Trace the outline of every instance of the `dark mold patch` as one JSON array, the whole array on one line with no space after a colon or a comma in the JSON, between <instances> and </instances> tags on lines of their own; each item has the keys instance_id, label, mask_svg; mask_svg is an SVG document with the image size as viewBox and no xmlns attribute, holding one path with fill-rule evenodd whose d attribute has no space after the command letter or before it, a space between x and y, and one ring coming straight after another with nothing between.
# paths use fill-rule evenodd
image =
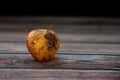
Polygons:
<instances>
[{"instance_id":1,"label":"dark mold patch","mask_svg":"<svg viewBox=\"0 0 120 80\"><path fill-rule=\"evenodd\" d=\"M47 32L45 36L45 39L48 41L49 47L48 46L49 49L54 48L56 48L57 39L56 38L54 35L55 34L53 34L48 31Z\"/></svg>"}]
</instances>

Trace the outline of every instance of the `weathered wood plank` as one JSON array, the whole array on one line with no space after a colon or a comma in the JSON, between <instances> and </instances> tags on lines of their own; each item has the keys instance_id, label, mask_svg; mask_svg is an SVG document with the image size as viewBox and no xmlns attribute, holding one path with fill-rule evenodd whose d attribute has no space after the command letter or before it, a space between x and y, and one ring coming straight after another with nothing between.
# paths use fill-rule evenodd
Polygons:
<instances>
[{"instance_id":1,"label":"weathered wood plank","mask_svg":"<svg viewBox=\"0 0 120 80\"><path fill-rule=\"evenodd\" d=\"M34 60L31 56L32 55L24 54L0 54L0 68L21 68L21 69L25 68L30 69L30 68L39 69L79 69L83 70L87 69L92 70L98 70L96 69L103 70L120 70L120 57L118 56L113 56L97 55L60 55L56 55L55 59L48 62L38 62Z\"/></svg>"},{"instance_id":2,"label":"weathered wood plank","mask_svg":"<svg viewBox=\"0 0 120 80\"><path fill-rule=\"evenodd\" d=\"M40 78L38 79L49 80L54 79L52 80L56 79L61 80L59 79L64 80L77 80L75 79L79 80L77 79L82 80L119 80L120 76L120 72L116 71L110 71L112 70L108 71L104 70L105 71L93 70L72 70L66 69L68 70L64 69L0 69L0 79L14 79L12 80L16 79L18 80L19 78L23 80L24 78L25 80L30 78L33 79Z\"/></svg>"},{"instance_id":3,"label":"weathered wood plank","mask_svg":"<svg viewBox=\"0 0 120 80\"><path fill-rule=\"evenodd\" d=\"M115 33L119 34L120 33L120 29L119 25L115 26L117 25L110 26L112 25L106 25L108 26L104 25L69 25L71 24L66 25L62 24L64 25L56 25L56 23L53 29L54 30L59 33L90 33L105 34L117 34ZM27 32L34 29L42 28L46 28L46 29L52 24L46 25L45 23L45 26L41 26L41 24L35 24L29 23L31 24L17 24L19 25L13 24L3 24L1 25L0 23L0 31L16 32Z\"/></svg>"},{"instance_id":4,"label":"weathered wood plank","mask_svg":"<svg viewBox=\"0 0 120 80\"><path fill-rule=\"evenodd\" d=\"M26 77L28 78L22 77L24 78L19 78L15 77L17 78L0 78L0 80L85 80L83 79L75 79L71 78L73 79L67 78L68 79L64 78L66 79L61 78L63 79L59 78L54 78L48 77L49 78L44 78L38 77L40 78L36 77L38 78L31 77L33 78L29 77L31 78ZM103 79L84 79L87 80L101 80ZM108 80L109 79L105 79L103 80Z\"/></svg>"},{"instance_id":5,"label":"weathered wood plank","mask_svg":"<svg viewBox=\"0 0 120 80\"><path fill-rule=\"evenodd\" d=\"M62 52L109 52L120 53L120 34L77 34L60 33L61 46L60 47L59 51ZM26 46L25 41L26 43L25 39L26 41L27 32L25 33L24 31L23 33L17 32L0 32L1 36L0 34L0 52L11 52L15 53L13 52L19 53L17 52L21 53L28 52Z\"/></svg>"},{"instance_id":6,"label":"weathered wood plank","mask_svg":"<svg viewBox=\"0 0 120 80\"><path fill-rule=\"evenodd\" d=\"M73 33L75 32L71 33L67 33L63 32L62 33L58 33L60 37L61 42L69 42L80 43L78 42L83 43L105 43L103 44L107 43L111 44L109 43L120 43L120 34L119 33L115 34L112 34L108 33L110 34L106 34L98 33L100 34L94 33ZM0 42L8 42L6 41L11 42L21 42L19 41L24 42L25 42L28 32L12 32L0 31Z\"/></svg>"},{"instance_id":7,"label":"weathered wood plank","mask_svg":"<svg viewBox=\"0 0 120 80\"><path fill-rule=\"evenodd\" d=\"M74 53L57 53L55 57L56 57L55 60L81 60L92 61L96 60L94 61L101 60L110 61L114 61L118 62L120 60L119 56L120 58L120 55L114 55L114 53L112 54L88 54ZM29 53L17 53L19 54L13 53L0 53L0 59L18 59L29 60L33 60L31 54Z\"/></svg>"},{"instance_id":8,"label":"weathered wood plank","mask_svg":"<svg viewBox=\"0 0 120 80\"><path fill-rule=\"evenodd\" d=\"M81 21L80 18L72 20L70 20L71 18L67 19L59 18L52 18L52 21L47 18L42 18L40 22L42 23L31 22L32 21L36 20L37 22L39 18L34 18L34 20L31 19L33 18L24 18L25 19L23 22L15 21L19 23L12 23L11 24L11 19L9 18L10 23L6 24L6 20L3 19L3 24L1 21L0 28L0 80L41 80L39 79L46 80L98 80L119 80L120 78L120 28L119 24L120 20L109 20L107 19L104 23L104 19L90 19L88 20L90 25L80 25L87 22L87 19ZM52 22L55 22L53 30L55 30L59 34L61 42L61 45L57 55L56 55L55 59L48 62L39 62L35 61L29 53L28 51L25 43L26 37L29 31L33 29L42 28L48 28ZM24 19L22 18L16 18L18 20L23 21L20 19ZM24 23L25 20L26 21L30 22L31 23ZM15 18L12 18L13 22L14 22ZM48 24L41 24L45 22ZM93 22L97 22L98 23L93 23ZM57 21L53 20L57 19ZM65 23L63 22L67 20ZM117 25L113 25L114 23Z\"/></svg>"},{"instance_id":9,"label":"weathered wood plank","mask_svg":"<svg viewBox=\"0 0 120 80\"><path fill-rule=\"evenodd\" d=\"M120 52L120 45L118 44L100 44L86 43L87 44L81 43L61 43L60 51L63 52L71 52L69 51L74 52L111 52L115 53L116 52Z\"/></svg>"},{"instance_id":10,"label":"weathered wood plank","mask_svg":"<svg viewBox=\"0 0 120 80\"><path fill-rule=\"evenodd\" d=\"M63 43L62 41L59 49L59 52L84 52L82 53L87 52L91 54L92 53L97 53L95 54L100 53L101 55L103 51L104 54L106 52L107 54L107 52L111 54L114 53L115 54L119 54L120 52L120 45L118 44L100 44L86 43ZM20 42L0 42L0 52L9 53L28 53L27 46L26 48L26 43Z\"/></svg>"}]
</instances>

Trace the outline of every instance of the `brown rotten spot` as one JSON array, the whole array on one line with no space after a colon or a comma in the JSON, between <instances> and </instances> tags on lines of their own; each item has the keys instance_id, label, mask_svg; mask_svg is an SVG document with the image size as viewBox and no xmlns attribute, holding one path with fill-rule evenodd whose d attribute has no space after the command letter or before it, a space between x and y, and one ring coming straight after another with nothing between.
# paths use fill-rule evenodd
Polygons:
<instances>
[{"instance_id":1,"label":"brown rotten spot","mask_svg":"<svg viewBox=\"0 0 120 80\"><path fill-rule=\"evenodd\" d=\"M54 35L55 34L53 34L47 30L47 32L45 36L46 40L47 39L49 46L48 47L49 49L54 48L56 48L57 39L56 38Z\"/></svg>"}]
</instances>

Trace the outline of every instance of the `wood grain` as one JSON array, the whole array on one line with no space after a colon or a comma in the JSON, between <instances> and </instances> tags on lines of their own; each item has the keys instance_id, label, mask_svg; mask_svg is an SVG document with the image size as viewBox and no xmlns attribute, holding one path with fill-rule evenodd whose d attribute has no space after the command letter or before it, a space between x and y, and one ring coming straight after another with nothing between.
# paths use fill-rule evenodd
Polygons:
<instances>
[{"instance_id":1,"label":"wood grain","mask_svg":"<svg viewBox=\"0 0 120 80\"><path fill-rule=\"evenodd\" d=\"M72 80L76 79L79 80L77 79L81 80L79 79L84 80L88 79L91 80L103 80L101 79L108 80L119 80L120 72L114 71L110 71L112 70L108 71L104 70L105 71L88 70L71 70L67 69L69 70L63 69L25 69L27 70L23 69L0 69L0 79L4 78L5 79L23 79L21 80L26 79L34 79L36 78L45 80L47 79L49 80L54 79L69 80L69 79Z\"/></svg>"},{"instance_id":2,"label":"wood grain","mask_svg":"<svg viewBox=\"0 0 120 80\"><path fill-rule=\"evenodd\" d=\"M76 43L80 43L78 42L83 43L81 42L86 43L111 43L109 44L115 43L113 44L118 43L120 43L120 34L118 33L98 33L100 34L96 33L86 33L88 32L84 33L74 33L74 31L73 29L73 33L69 33L65 32L59 33L57 32L59 35L61 42L69 43L73 42ZM11 32L5 31L0 31L0 35L1 33L0 38L0 42L8 42L6 41L11 42L25 42L27 36L29 32L13 32L15 31Z\"/></svg>"},{"instance_id":3,"label":"wood grain","mask_svg":"<svg viewBox=\"0 0 120 80\"><path fill-rule=\"evenodd\" d=\"M99 54L97 53L101 54L106 53L107 55L107 53L111 54L115 53L113 54L119 54L120 52L120 45L118 44L99 44L85 43L65 43L61 42L59 50L59 52L77 52L75 53L80 52L81 52L81 54L86 52L86 53L90 54L94 53ZM26 44L25 42L16 42L12 41L14 42L0 42L0 52L7 53L29 53L27 49Z\"/></svg>"},{"instance_id":4,"label":"wood grain","mask_svg":"<svg viewBox=\"0 0 120 80\"><path fill-rule=\"evenodd\" d=\"M61 43L60 47L59 52L91 52L89 53L96 52L101 52L102 55L102 52L111 52L109 53L113 52L114 54L119 53L120 53L120 34L77 34L60 33L60 37ZM28 53L26 46L26 37L28 33L22 32L23 33L15 32L0 32L1 36L0 34L0 52L10 52L8 53L12 52L15 53L13 52L20 53Z\"/></svg>"},{"instance_id":5,"label":"wood grain","mask_svg":"<svg viewBox=\"0 0 120 80\"><path fill-rule=\"evenodd\" d=\"M38 62L33 59L29 53L29 55L27 54L0 54L0 68L9 68L13 69L17 68L22 69L26 68L27 69L34 69L32 68L37 69L73 69L86 70L84 69L95 70L120 70L120 61L119 56L99 55L73 55L75 54L71 55L67 54L62 55L60 54L56 55L56 58L55 59L48 62Z\"/></svg>"},{"instance_id":6,"label":"wood grain","mask_svg":"<svg viewBox=\"0 0 120 80\"><path fill-rule=\"evenodd\" d=\"M36 17L32 18L33 17L28 17L24 18L20 17L12 18L14 17L5 18L1 18L0 16L0 80L119 80L120 78L120 25L120 19L114 19L96 18L92 19L92 18L60 18L54 18L48 17L44 18L44 17L40 18ZM26 37L29 31L33 29L42 28L47 28L49 27L51 23L55 23L54 26L53 30L54 30L59 34L61 42L60 48L54 59L50 61L46 62L39 62L33 59L29 52L28 51L26 45Z\"/></svg>"}]
</instances>

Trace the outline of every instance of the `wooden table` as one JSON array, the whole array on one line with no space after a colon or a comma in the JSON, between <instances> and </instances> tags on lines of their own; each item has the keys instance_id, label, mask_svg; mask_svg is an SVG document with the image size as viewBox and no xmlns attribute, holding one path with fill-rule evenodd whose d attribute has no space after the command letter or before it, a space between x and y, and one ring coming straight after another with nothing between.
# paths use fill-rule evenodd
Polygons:
<instances>
[{"instance_id":1,"label":"wooden table","mask_svg":"<svg viewBox=\"0 0 120 80\"><path fill-rule=\"evenodd\" d=\"M62 24L55 24L54 28L52 29L59 33L61 44L60 49L56 55L55 59L48 62L38 62L34 60L28 51L26 47L26 37L29 31L33 29L40 28L47 28L44 26L36 26L39 24L34 24L35 20L32 24L33 25L26 23L4 23L4 22L0 24L0 80L120 80L120 26L119 24L115 25L115 24L111 25L107 24L93 24L95 23L84 25L86 24L68 24L70 23L65 24L61 23ZM47 26L48 28L48 23Z\"/></svg>"}]
</instances>

